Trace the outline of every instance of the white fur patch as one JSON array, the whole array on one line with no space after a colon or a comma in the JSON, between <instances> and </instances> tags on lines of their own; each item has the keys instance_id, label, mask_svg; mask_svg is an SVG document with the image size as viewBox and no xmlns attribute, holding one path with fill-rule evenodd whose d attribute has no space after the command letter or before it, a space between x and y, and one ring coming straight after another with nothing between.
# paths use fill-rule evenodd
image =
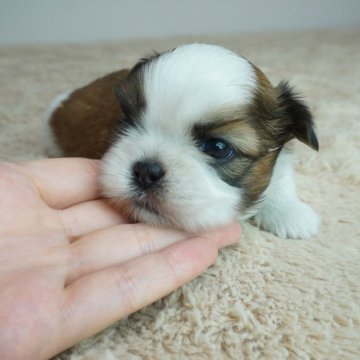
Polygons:
<instances>
[{"instance_id":1,"label":"white fur patch","mask_svg":"<svg viewBox=\"0 0 360 360\"><path fill-rule=\"evenodd\" d=\"M255 71L248 61L231 51L218 46L202 44L183 45L170 52L163 54L147 67L144 76L144 89L147 105L147 109L144 120L146 125L155 127L176 135L183 134L189 127L195 123L207 122L210 114L221 111L222 109L238 107L248 104L252 97L252 91L257 83Z\"/></svg>"},{"instance_id":2,"label":"white fur patch","mask_svg":"<svg viewBox=\"0 0 360 360\"><path fill-rule=\"evenodd\" d=\"M63 152L59 146L58 146L54 136L53 131L50 125L50 121L53 114L55 110L59 108L65 100L66 100L70 97L73 91L67 91L55 97L47 109L45 115L43 123L44 123L43 127L44 131L43 135L44 139L45 149L46 152L49 157L59 157L63 156Z\"/></svg>"}]
</instances>

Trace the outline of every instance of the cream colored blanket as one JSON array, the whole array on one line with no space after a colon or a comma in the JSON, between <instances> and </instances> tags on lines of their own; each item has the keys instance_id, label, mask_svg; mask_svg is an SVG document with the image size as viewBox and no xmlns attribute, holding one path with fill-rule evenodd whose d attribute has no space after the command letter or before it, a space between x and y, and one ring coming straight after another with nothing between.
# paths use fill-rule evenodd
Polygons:
<instances>
[{"instance_id":1,"label":"cream colored blanket","mask_svg":"<svg viewBox=\"0 0 360 360\"><path fill-rule=\"evenodd\" d=\"M108 72L132 65L140 57L154 50L163 50L186 42L199 41L219 44L231 48L247 57L262 69L274 83L286 78L305 95L315 115L320 143L320 153L315 153L299 143L295 145L298 156L296 177L301 198L310 203L322 217L322 226L319 236L309 241L281 240L250 225L244 225L244 234L239 244L222 251L215 265L198 278L162 300L113 325L105 331L57 357L61 359L111 360L122 359L360 359L360 91L360 29L284 34L264 34L221 37L181 38L166 40L137 40L115 43L13 47L0 47L0 160L20 160L44 157L41 135L43 114L47 105L56 94L84 84Z\"/></svg>"}]
</instances>

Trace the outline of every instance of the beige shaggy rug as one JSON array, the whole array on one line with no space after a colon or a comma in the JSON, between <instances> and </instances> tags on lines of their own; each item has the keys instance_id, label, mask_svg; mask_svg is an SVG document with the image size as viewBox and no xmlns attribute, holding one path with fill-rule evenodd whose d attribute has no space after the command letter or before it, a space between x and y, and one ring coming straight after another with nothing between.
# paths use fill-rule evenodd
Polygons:
<instances>
[{"instance_id":1,"label":"beige shaggy rug","mask_svg":"<svg viewBox=\"0 0 360 360\"><path fill-rule=\"evenodd\" d=\"M152 51L170 48L182 43L196 41L215 43L229 47L249 58L263 70L275 84L285 77L305 95L316 118L321 151L317 154L298 142L297 181L301 198L310 203L322 217L322 226L318 237L308 241L281 240L250 225L244 225L244 234L239 244L222 251L215 265L198 278L160 301L115 324L103 332L60 355L56 359L112 360L119 359L360 359L360 89L360 29L281 34L265 34L149 40L137 40L115 43L13 47L0 47L0 160L20 160L44 157L41 136L43 114L47 105L54 96L70 88L76 87L108 72L133 64L140 57Z\"/></svg>"}]
</instances>

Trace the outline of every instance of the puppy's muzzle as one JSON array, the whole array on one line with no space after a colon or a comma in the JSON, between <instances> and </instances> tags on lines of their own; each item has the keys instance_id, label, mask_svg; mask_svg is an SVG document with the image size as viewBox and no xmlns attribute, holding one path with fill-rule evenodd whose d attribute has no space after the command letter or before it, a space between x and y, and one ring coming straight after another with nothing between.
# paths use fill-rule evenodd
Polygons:
<instances>
[{"instance_id":1,"label":"puppy's muzzle","mask_svg":"<svg viewBox=\"0 0 360 360\"><path fill-rule=\"evenodd\" d=\"M164 177L165 171L160 163L154 160L142 160L144 161L139 161L134 164L132 169L133 173L133 180L135 184L139 190L144 191L154 187L154 186L159 184L160 180Z\"/></svg>"}]
</instances>

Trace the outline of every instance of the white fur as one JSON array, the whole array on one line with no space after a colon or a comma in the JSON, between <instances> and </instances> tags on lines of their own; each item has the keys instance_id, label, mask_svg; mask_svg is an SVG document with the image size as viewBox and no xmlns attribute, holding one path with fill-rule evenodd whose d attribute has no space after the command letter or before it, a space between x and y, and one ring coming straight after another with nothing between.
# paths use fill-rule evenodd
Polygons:
<instances>
[{"instance_id":1,"label":"white fur","mask_svg":"<svg viewBox=\"0 0 360 360\"><path fill-rule=\"evenodd\" d=\"M277 160L270 183L263 195L264 199L254 218L257 225L283 238L309 238L315 235L318 231L320 220L317 215L310 206L299 200L297 194L293 176L293 155L288 149L283 148Z\"/></svg>"},{"instance_id":2,"label":"white fur","mask_svg":"<svg viewBox=\"0 0 360 360\"><path fill-rule=\"evenodd\" d=\"M44 119L44 124L43 128L45 133L43 134L44 138L45 150L49 157L59 157L63 156L63 152L57 144L56 140L51 127L49 123L53 113L57 109L61 106L63 102L67 100L71 95L73 91L68 91L56 96L50 104L46 111Z\"/></svg>"}]
</instances>

